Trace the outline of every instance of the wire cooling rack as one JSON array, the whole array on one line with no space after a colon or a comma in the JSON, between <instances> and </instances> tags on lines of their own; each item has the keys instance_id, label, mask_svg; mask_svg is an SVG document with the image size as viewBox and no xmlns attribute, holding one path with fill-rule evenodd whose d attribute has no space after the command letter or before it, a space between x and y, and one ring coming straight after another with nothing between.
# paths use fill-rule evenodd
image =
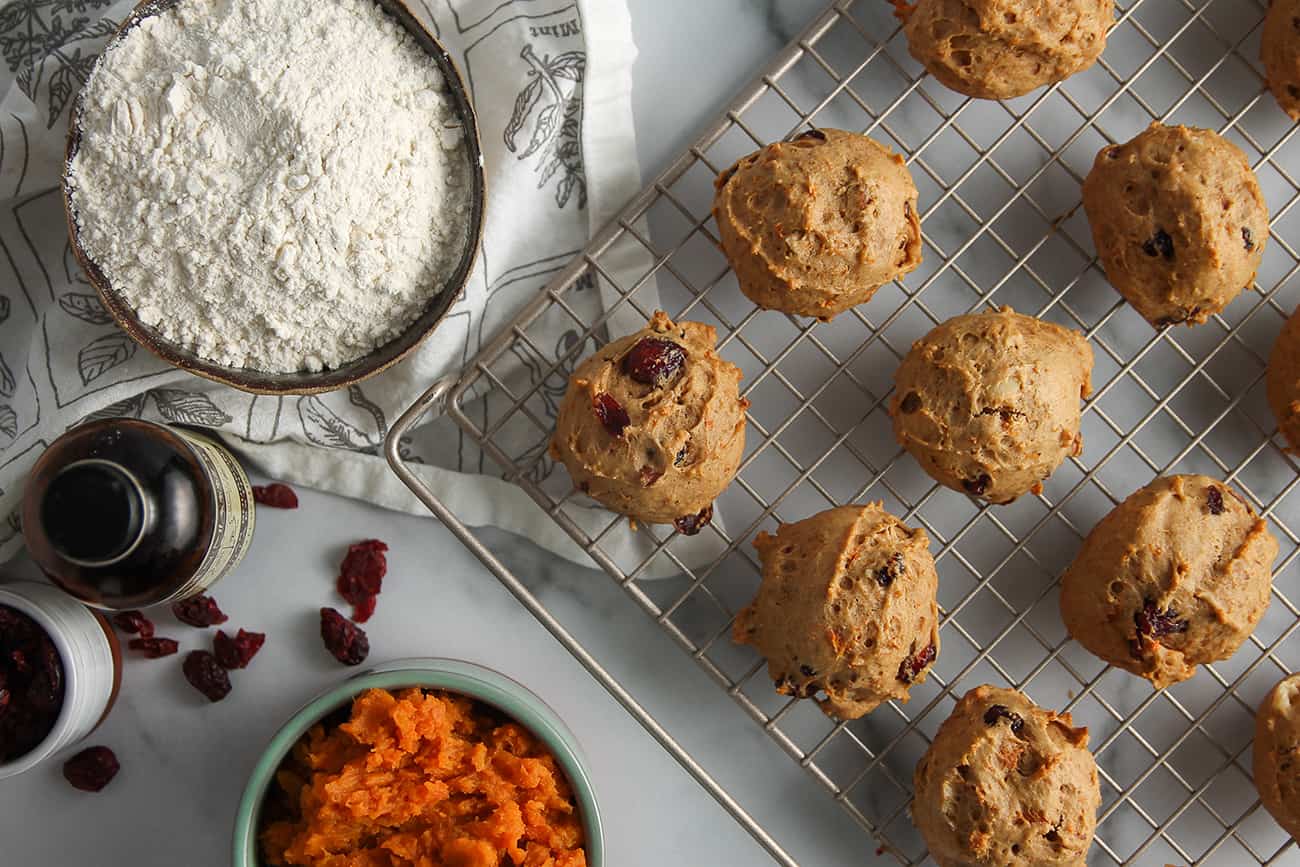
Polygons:
<instances>
[{"instance_id":1,"label":"wire cooling rack","mask_svg":"<svg viewBox=\"0 0 1300 867\"><path fill-rule=\"evenodd\" d=\"M1300 190L1300 141L1264 87L1257 59L1264 0L1121 0L1105 57L1094 67L1055 87L1009 102L967 101L922 74L885 0L840 0L829 7L460 374L438 383L410 409L389 437L389 460L406 482L626 707L782 864L796 863L554 619L402 462L397 441L426 412L442 410L572 536L827 792L826 809L843 808L901 864L926 863L925 847L907 816L913 767L957 697L979 683L1009 684L1088 726L1101 773L1103 800L1090 864L1300 863L1289 839L1260 808L1249 774L1253 711L1265 693L1300 657L1294 561L1300 544L1296 465L1282 452L1263 394L1262 375L1273 338L1298 299L1295 203ZM544 441L554 422L549 408L574 364L605 339L613 310L649 317L657 303L673 315L716 325L722 353L745 369L744 392L752 401L746 457L736 480L718 503L726 525L706 529L715 547L704 557L668 527L640 526L594 511L539 447L522 450L515 443ZM1271 608L1236 656L1164 691L1103 665L1069 640L1058 616L1057 578L1095 522L1137 486L1168 472L1202 472L1226 479L1265 515L1280 543ZM835 724L811 704L777 696L758 657L728 639L733 614L753 597L760 571L749 541L759 532L839 504L876 500L931 535L940 573L943 649L928 682L862 720ZM714 175L745 153L811 126L862 130L904 154L920 190L926 260L920 269L830 324L758 311L742 296L718 249L709 213ZM949 316L1005 304L1080 329L1095 349L1094 394L1085 404L1083 453L1057 470L1040 495L989 508L932 483L894 443L886 408L894 370L912 341ZM1204 326L1153 331L1111 290L1097 262L1080 202L1080 184L1100 147L1129 139L1153 120L1215 128L1244 148L1262 183L1274 222L1257 283ZM594 321L578 314L569 299L596 280L615 292L615 302ZM521 354L545 360L539 377L512 380L505 362ZM559 321L571 332L557 349L536 335ZM666 569L681 578L649 580Z\"/></svg>"}]
</instances>

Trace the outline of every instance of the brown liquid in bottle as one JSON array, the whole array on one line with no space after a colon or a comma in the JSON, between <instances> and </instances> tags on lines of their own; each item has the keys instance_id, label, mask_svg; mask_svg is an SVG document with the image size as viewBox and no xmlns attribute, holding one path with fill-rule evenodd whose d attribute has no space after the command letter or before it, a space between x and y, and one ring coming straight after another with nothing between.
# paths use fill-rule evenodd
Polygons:
<instances>
[{"instance_id":1,"label":"brown liquid in bottle","mask_svg":"<svg viewBox=\"0 0 1300 867\"><path fill-rule=\"evenodd\" d=\"M28 481L23 504L23 533L31 555L56 585L90 605L115 610L144 607L200 593L240 560L251 539L254 519L250 485L241 468L223 447L195 434L136 419L108 419L79 426L56 440L37 462Z\"/></svg>"}]
</instances>

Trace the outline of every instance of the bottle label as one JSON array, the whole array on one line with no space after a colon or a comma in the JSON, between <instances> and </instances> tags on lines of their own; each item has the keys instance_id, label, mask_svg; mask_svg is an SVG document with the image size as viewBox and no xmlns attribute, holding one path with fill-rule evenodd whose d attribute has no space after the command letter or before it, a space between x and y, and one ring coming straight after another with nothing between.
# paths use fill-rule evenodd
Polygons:
<instances>
[{"instance_id":1,"label":"bottle label","mask_svg":"<svg viewBox=\"0 0 1300 867\"><path fill-rule=\"evenodd\" d=\"M255 514L251 485L245 472L230 452L217 442L187 430L171 429L188 443L210 480L214 499L214 529L207 552L193 575L168 601L189 597L203 592L239 563L246 553L253 537Z\"/></svg>"}]
</instances>

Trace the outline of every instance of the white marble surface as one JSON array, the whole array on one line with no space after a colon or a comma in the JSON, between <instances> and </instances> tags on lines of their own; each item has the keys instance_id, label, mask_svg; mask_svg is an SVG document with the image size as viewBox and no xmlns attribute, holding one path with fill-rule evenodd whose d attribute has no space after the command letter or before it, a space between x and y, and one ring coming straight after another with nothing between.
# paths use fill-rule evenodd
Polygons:
<instances>
[{"instance_id":1,"label":"white marble surface","mask_svg":"<svg viewBox=\"0 0 1300 867\"><path fill-rule=\"evenodd\" d=\"M0 786L0 863L31 865L116 864L212 867L228 863L230 826L245 777L278 725L314 694L348 676L319 646L316 609L335 600L331 581L346 542L374 536L391 543L389 578L371 627L372 661L415 655L459 656L496 668L528 684L556 708L585 746L603 808L610 865L714 864L742 867L772 863L765 853L657 746L445 530L431 520L397 515L341 498L304 491L299 512L262 512L250 557L215 590L233 625L268 632L268 643L252 667L234 676L234 693L221 704L209 705L182 681L179 658L130 662L118 708L91 741L114 747L124 767L117 780L99 796L76 793L61 780L56 762ZM489 531L484 537L651 712L755 814L802 864L874 864L871 841L673 644L602 573L574 568L517 539ZM643 170L652 175L821 3L816 0L630 0L641 55L635 73L634 105ZM203 646L209 637L159 614L160 633L181 639L183 651ZM31 575L31 566L19 563L0 568L0 579Z\"/></svg>"}]
</instances>

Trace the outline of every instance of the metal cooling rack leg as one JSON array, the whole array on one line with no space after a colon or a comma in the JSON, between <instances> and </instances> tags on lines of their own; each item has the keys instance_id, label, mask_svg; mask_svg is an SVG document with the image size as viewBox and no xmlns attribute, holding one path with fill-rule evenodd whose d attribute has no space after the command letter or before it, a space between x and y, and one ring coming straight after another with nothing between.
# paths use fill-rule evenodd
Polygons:
<instances>
[{"instance_id":1,"label":"metal cooling rack leg","mask_svg":"<svg viewBox=\"0 0 1300 867\"><path fill-rule=\"evenodd\" d=\"M453 534L490 570L505 587L604 688L680 765L689 774L780 864L786 867L798 867L798 863L712 777L565 628L512 572L473 534L405 463L399 453L399 441L427 411L439 409L459 379L453 375L439 380L400 417L391 429L385 444L385 455L393 471Z\"/></svg>"}]
</instances>

